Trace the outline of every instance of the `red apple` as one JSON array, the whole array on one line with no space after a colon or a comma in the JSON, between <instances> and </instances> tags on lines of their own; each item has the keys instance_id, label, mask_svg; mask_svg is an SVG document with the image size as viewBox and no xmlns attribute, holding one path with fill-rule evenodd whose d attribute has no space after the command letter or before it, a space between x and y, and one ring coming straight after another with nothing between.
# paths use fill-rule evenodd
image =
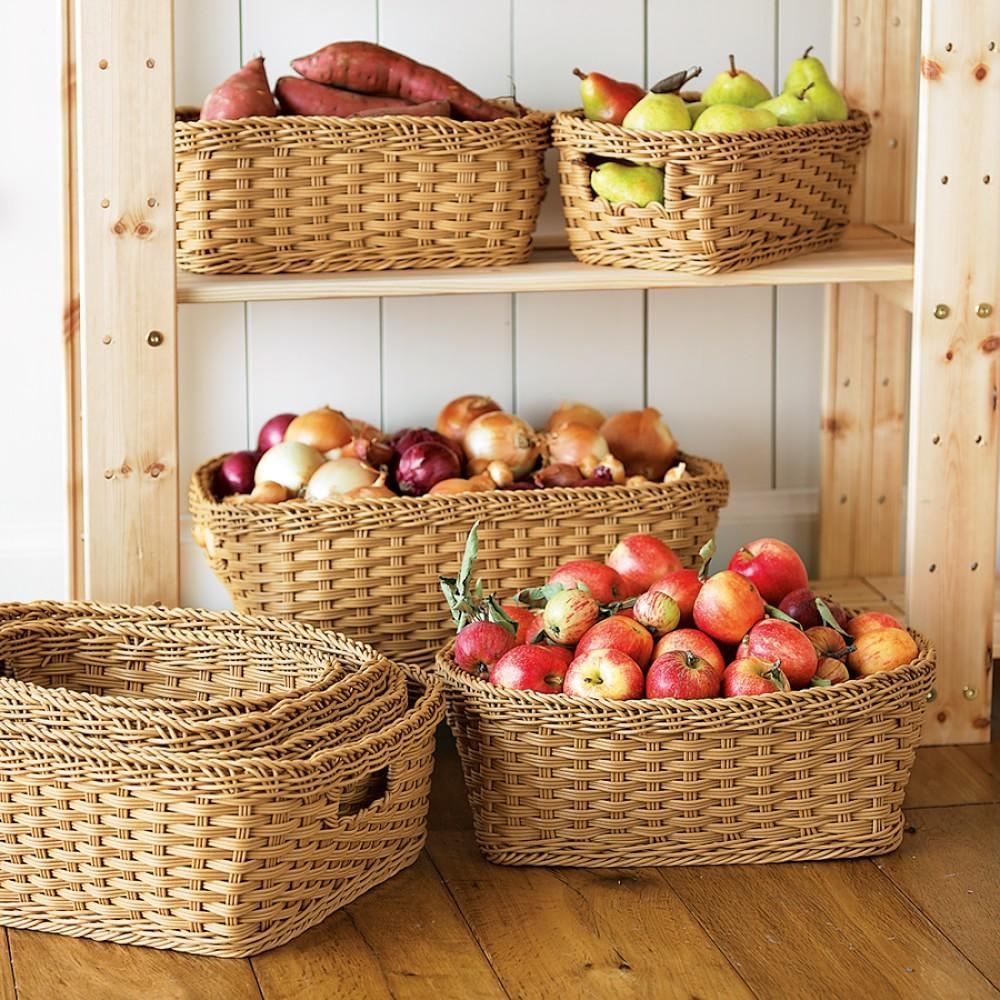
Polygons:
<instances>
[{"instance_id":1,"label":"red apple","mask_svg":"<svg viewBox=\"0 0 1000 1000\"><path fill-rule=\"evenodd\" d=\"M805 628L824 624L816 602L820 597L829 609L835 621L843 628L846 624L850 616L840 604L829 597L820 595L806 586L789 592L777 605L780 610L796 620Z\"/></svg>"},{"instance_id":2,"label":"red apple","mask_svg":"<svg viewBox=\"0 0 1000 1000\"><path fill-rule=\"evenodd\" d=\"M577 559L564 562L549 575L547 583L560 583L566 588L578 588L582 585L600 604L609 604L624 598L624 583L616 570L602 562L586 559Z\"/></svg>"},{"instance_id":3,"label":"red apple","mask_svg":"<svg viewBox=\"0 0 1000 1000\"><path fill-rule=\"evenodd\" d=\"M914 660L918 654L917 644L909 632L902 628L889 627L867 631L857 636L854 641L855 649L848 655L847 664L851 673L856 676L866 677L881 672L897 668Z\"/></svg>"},{"instance_id":4,"label":"red apple","mask_svg":"<svg viewBox=\"0 0 1000 1000\"><path fill-rule=\"evenodd\" d=\"M599 648L576 656L570 664L564 678L563 692L575 696L624 700L642 698L644 691L644 672L638 663L621 650L609 648Z\"/></svg>"},{"instance_id":5,"label":"red apple","mask_svg":"<svg viewBox=\"0 0 1000 1000\"><path fill-rule=\"evenodd\" d=\"M821 656L818 660L816 673L810 682L810 686L819 686L823 684L835 684L844 682L850 678L848 669L844 662L831 656Z\"/></svg>"},{"instance_id":6,"label":"red apple","mask_svg":"<svg viewBox=\"0 0 1000 1000\"><path fill-rule=\"evenodd\" d=\"M864 611L851 617L845 625L845 629L852 637L856 638L864 632L882 628L904 628L903 623L891 614L879 611Z\"/></svg>"},{"instance_id":7,"label":"red apple","mask_svg":"<svg viewBox=\"0 0 1000 1000\"><path fill-rule=\"evenodd\" d=\"M587 592L577 589L560 590L547 600L542 612L542 618L545 634L554 642L564 645L574 645L600 617L600 608L597 601Z\"/></svg>"},{"instance_id":8,"label":"red apple","mask_svg":"<svg viewBox=\"0 0 1000 1000\"><path fill-rule=\"evenodd\" d=\"M615 649L625 653L644 669L651 659L654 643L653 637L647 628L635 619L619 614L615 614L596 622L578 641L576 647L577 656L599 649Z\"/></svg>"},{"instance_id":9,"label":"red apple","mask_svg":"<svg viewBox=\"0 0 1000 1000\"><path fill-rule=\"evenodd\" d=\"M777 605L789 592L808 586L808 575L803 561L798 553L791 545L777 538L765 537L749 542L736 551L731 558L727 568L743 575L754 583L761 595L768 604Z\"/></svg>"},{"instance_id":10,"label":"red apple","mask_svg":"<svg viewBox=\"0 0 1000 1000\"><path fill-rule=\"evenodd\" d=\"M648 590L638 596L631 610L635 619L646 627L655 636L661 636L676 629L680 622L680 610L674 598L665 592Z\"/></svg>"},{"instance_id":11,"label":"red apple","mask_svg":"<svg viewBox=\"0 0 1000 1000\"><path fill-rule=\"evenodd\" d=\"M848 649L847 642L843 634L830 626L820 625L804 629L804 635L809 639L817 653L818 658L829 657L841 659L845 658Z\"/></svg>"},{"instance_id":12,"label":"red apple","mask_svg":"<svg viewBox=\"0 0 1000 1000\"><path fill-rule=\"evenodd\" d=\"M777 664L754 656L749 656L732 661L725 669L722 679L722 691L725 696L752 695L763 694L790 690L788 679Z\"/></svg>"},{"instance_id":13,"label":"red apple","mask_svg":"<svg viewBox=\"0 0 1000 1000\"><path fill-rule=\"evenodd\" d=\"M684 650L671 650L658 657L650 664L646 676L645 694L647 698L672 698L691 699L717 697L721 687L721 676L712 664L691 652Z\"/></svg>"},{"instance_id":14,"label":"red apple","mask_svg":"<svg viewBox=\"0 0 1000 1000\"><path fill-rule=\"evenodd\" d=\"M547 693L559 693L563 688L563 683L568 664L563 657L554 652L555 648L537 644L515 646L506 652L492 667L489 677L490 682L501 687Z\"/></svg>"},{"instance_id":15,"label":"red apple","mask_svg":"<svg viewBox=\"0 0 1000 1000\"><path fill-rule=\"evenodd\" d=\"M453 654L456 665L461 669L478 677L484 678L488 676L493 665L517 643L515 635L499 624L488 620L475 620L464 625L456 634Z\"/></svg>"},{"instance_id":16,"label":"red apple","mask_svg":"<svg viewBox=\"0 0 1000 1000\"><path fill-rule=\"evenodd\" d=\"M736 653L737 660L752 656L766 661L779 663L793 690L806 687L817 670L818 655L811 641L798 626L776 618L766 618L753 626L741 642Z\"/></svg>"},{"instance_id":17,"label":"red apple","mask_svg":"<svg viewBox=\"0 0 1000 1000\"><path fill-rule=\"evenodd\" d=\"M705 580L694 603L693 616L697 627L719 642L737 644L754 624L765 617L765 603L755 585L745 577L731 570L723 570L712 574Z\"/></svg>"},{"instance_id":18,"label":"red apple","mask_svg":"<svg viewBox=\"0 0 1000 1000\"><path fill-rule=\"evenodd\" d=\"M543 630L540 624L534 628L536 618L539 613L537 609L514 603L503 603L500 608L517 624L516 645L526 644Z\"/></svg>"},{"instance_id":19,"label":"red apple","mask_svg":"<svg viewBox=\"0 0 1000 1000\"><path fill-rule=\"evenodd\" d=\"M697 570L685 568L667 574L659 578L650 585L649 590L665 593L672 597L678 606L680 614L680 627L690 627L693 623L693 608L696 597L702 586L702 581Z\"/></svg>"},{"instance_id":20,"label":"red apple","mask_svg":"<svg viewBox=\"0 0 1000 1000\"><path fill-rule=\"evenodd\" d=\"M679 628L661 637L654 646L653 659L657 658L672 650L689 651L708 662L712 665L720 679L726 665L726 660L717 643L705 633L697 629L689 628Z\"/></svg>"},{"instance_id":21,"label":"red apple","mask_svg":"<svg viewBox=\"0 0 1000 1000\"><path fill-rule=\"evenodd\" d=\"M624 535L605 558L605 562L619 573L625 585L625 597L637 596L647 590L654 581L668 573L682 568L681 560L672 548L655 535L641 532Z\"/></svg>"}]
</instances>

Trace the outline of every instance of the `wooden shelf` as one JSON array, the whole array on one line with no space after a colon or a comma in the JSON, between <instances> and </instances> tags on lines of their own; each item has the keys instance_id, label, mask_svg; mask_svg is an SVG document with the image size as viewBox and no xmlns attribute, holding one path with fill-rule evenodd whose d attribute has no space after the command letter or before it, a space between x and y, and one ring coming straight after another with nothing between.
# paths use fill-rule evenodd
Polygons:
<instances>
[{"instance_id":1,"label":"wooden shelf","mask_svg":"<svg viewBox=\"0 0 1000 1000\"><path fill-rule=\"evenodd\" d=\"M316 274L246 275L204 275L178 272L177 299L181 304L214 302L553 291L618 290L653 288L843 283L868 283L904 302L913 278L913 249L904 226L851 225L840 242L831 249L752 269L705 276L629 268L602 267L578 263L566 248L537 248L528 263L499 267L339 272Z\"/></svg>"}]
</instances>

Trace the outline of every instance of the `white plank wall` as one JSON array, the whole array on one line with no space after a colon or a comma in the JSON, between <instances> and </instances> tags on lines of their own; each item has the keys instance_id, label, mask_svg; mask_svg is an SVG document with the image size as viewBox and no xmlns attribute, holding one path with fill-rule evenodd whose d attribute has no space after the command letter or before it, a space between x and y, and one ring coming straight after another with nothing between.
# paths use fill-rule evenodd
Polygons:
<instances>
[{"instance_id":1,"label":"white plank wall","mask_svg":"<svg viewBox=\"0 0 1000 1000\"><path fill-rule=\"evenodd\" d=\"M267 415L328 404L391 429L432 421L442 403L463 392L486 392L537 425L561 400L577 398L609 410L657 405L686 450L724 462L732 480L732 498L720 521L719 564L742 542L766 533L785 537L811 560L815 549L822 313L821 288L617 292L559 293L182 307L180 311L182 481L208 456L250 444ZM252 55L263 53L271 82L287 71L288 60L336 39L369 38L445 70L487 96L513 93L525 105L552 110L579 105L574 66L647 85L677 69L701 63L703 84L725 67L728 53L771 86L782 83L786 64L809 44L828 57L833 0L797 4L789 0L718 0L710 5L678 5L668 0L618 0L613 31L607 31L606 4L591 0L488 0L472 6L459 0L323 0L176 1L178 104L198 104L211 86ZM182 523L182 601L225 608L228 600L193 546L186 518ZM549 156L551 184L538 229L539 240L558 240L563 232L553 155Z\"/></svg>"}]
</instances>

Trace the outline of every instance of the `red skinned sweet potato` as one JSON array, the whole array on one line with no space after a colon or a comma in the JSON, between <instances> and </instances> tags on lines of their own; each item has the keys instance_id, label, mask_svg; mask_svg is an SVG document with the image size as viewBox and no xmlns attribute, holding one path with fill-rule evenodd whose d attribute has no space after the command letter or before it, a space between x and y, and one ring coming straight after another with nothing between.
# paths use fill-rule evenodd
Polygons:
<instances>
[{"instance_id":1,"label":"red skinned sweet potato","mask_svg":"<svg viewBox=\"0 0 1000 1000\"><path fill-rule=\"evenodd\" d=\"M465 87L449 75L378 44L364 41L334 42L306 56L293 59L290 65L302 76L314 81L368 94L380 93L403 98L416 105L435 100L447 100L456 114L462 118L487 121L512 116L517 112L482 97Z\"/></svg>"},{"instance_id":2,"label":"red skinned sweet potato","mask_svg":"<svg viewBox=\"0 0 1000 1000\"><path fill-rule=\"evenodd\" d=\"M211 91L203 103L200 114L201 120L234 119L252 116L274 116L279 111L268 83L262 56L256 56Z\"/></svg>"},{"instance_id":3,"label":"red skinned sweet potato","mask_svg":"<svg viewBox=\"0 0 1000 1000\"><path fill-rule=\"evenodd\" d=\"M276 82L274 91L281 111L287 114L348 117L372 108L384 113L384 109L403 109L411 106L407 100L381 95L362 94L295 76L282 76Z\"/></svg>"},{"instance_id":4,"label":"red skinned sweet potato","mask_svg":"<svg viewBox=\"0 0 1000 1000\"><path fill-rule=\"evenodd\" d=\"M449 102L445 100L436 100L415 104L408 104L403 107L393 106L384 106L368 108L355 113L352 117L375 117L390 114L413 116L442 116L451 117L451 108Z\"/></svg>"}]
</instances>

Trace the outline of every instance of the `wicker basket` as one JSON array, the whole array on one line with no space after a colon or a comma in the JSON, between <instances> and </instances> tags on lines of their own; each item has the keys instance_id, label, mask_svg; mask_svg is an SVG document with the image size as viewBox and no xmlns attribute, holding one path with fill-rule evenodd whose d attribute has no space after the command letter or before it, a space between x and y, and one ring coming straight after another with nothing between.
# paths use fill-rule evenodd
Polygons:
<instances>
[{"instance_id":1,"label":"wicker basket","mask_svg":"<svg viewBox=\"0 0 1000 1000\"><path fill-rule=\"evenodd\" d=\"M696 700L652 699L619 702L501 689L455 668L449 643L438 654L435 671L445 683L448 723L455 736L481 853L494 864L596 867L731 864L831 859L888 853L899 845L903 831L902 803L934 673L934 648L917 633L918 659L896 670L828 687L759 696Z\"/></svg>"},{"instance_id":2,"label":"wicker basket","mask_svg":"<svg viewBox=\"0 0 1000 1000\"><path fill-rule=\"evenodd\" d=\"M870 137L870 121L862 111L852 111L849 120L783 127L743 133L647 132L588 120L577 111L557 113L552 127L553 141L560 151L560 184L570 249L584 263L706 274L750 268L826 247L838 240L847 224L850 198L860 156ZM590 182L592 166L602 160L622 160L665 167L664 201L644 207L611 203L594 195Z\"/></svg>"},{"instance_id":3,"label":"wicker basket","mask_svg":"<svg viewBox=\"0 0 1000 1000\"><path fill-rule=\"evenodd\" d=\"M278 504L224 504L212 497L213 474L225 456L210 460L193 473L188 506L214 572L226 587L237 611L293 619L363 637L391 659L429 664L455 630L438 582L441 575L455 576L470 527L477 522L481 554L475 570L486 592L512 592L564 560L609 552L621 535L634 530L656 533L692 565L701 547L715 533L719 511L728 500L728 479L721 465L701 457L680 455L692 476L666 484L488 492L323 502L293 500Z\"/></svg>"},{"instance_id":4,"label":"wicker basket","mask_svg":"<svg viewBox=\"0 0 1000 1000\"><path fill-rule=\"evenodd\" d=\"M408 707L376 730L331 747L319 733L310 748L302 738L294 754L278 743L248 751L148 747L103 736L83 740L71 734L21 733L6 725L0 752L0 923L8 926L227 957L250 956L286 942L413 862L424 844L436 727L444 712L440 681L407 665ZM248 618L246 627L267 630L273 623ZM299 624L294 627L304 638L319 634ZM372 789L363 801L353 795L358 786ZM0 712L7 713L14 690L9 690ZM347 662L338 642L330 650ZM196 633L183 640L198 643Z\"/></svg>"},{"instance_id":5,"label":"wicker basket","mask_svg":"<svg viewBox=\"0 0 1000 1000\"><path fill-rule=\"evenodd\" d=\"M177 259L180 268L201 273L280 273L511 264L527 259L545 186L544 154L549 145L551 114L534 111L491 122L456 121L449 118L394 115L351 119L315 116L253 117L229 121L176 121L175 131Z\"/></svg>"}]
</instances>

